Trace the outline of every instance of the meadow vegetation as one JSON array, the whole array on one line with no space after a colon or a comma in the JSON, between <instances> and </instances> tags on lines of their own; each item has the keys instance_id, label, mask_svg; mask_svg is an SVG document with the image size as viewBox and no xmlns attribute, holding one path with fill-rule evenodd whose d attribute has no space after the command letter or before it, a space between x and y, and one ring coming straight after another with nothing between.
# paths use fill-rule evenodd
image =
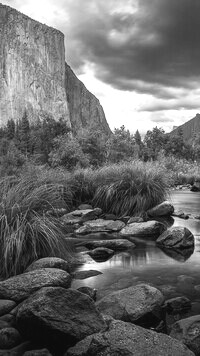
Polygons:
<instances>
[{"instance_id":1,"label":"meadow vegetation","mask_svg":"<svg viewBox=\"0 0 200 356\"><path fill-rule=\"evenodd\" d=\"M52 256L61 257L73 261L74 257L73 245L67 242L64 228L59 218L49 213L58 208L65 208L68 213L83 203L89 203L94 207L102 208L103 212L115 214L119 218L127 215L131 216L143 214L150 208L166 199L170 187L179 184L193 184L195 180L200 179L200 165L198 161L200 150L200 141L197 136L192 144L183 142L183 136L181 132L175 138L171 138L161 129L155 128L147 133L143 140L137 130L134 136L123 126L115 130L111 136L107 137L96 129L89 131L85 130L80 136L73 136L62 119L58 123L47 117L31 126L25 113L22 119L16 123L9 119L7 126L1 129L0 134L0 273L3 278L23 272L31 262L41 257Z\"/></svg>"}]
</instances>

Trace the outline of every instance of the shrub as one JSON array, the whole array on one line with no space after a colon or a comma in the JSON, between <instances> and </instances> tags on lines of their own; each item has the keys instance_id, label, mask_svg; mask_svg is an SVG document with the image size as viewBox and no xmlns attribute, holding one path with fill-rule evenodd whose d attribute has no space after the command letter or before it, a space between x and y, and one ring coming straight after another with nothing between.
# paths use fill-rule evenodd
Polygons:
<instances>
[{"instance_id":1,"label":"shrub","mask_svg":"<svg viewBox=\"0 0 200 356\"><path fill-rule=\"evenodd\" d=\"M105 167L96 172L96 188L93 200L93 204L103 209L104 212L112 213L120 216L141 214L165 199L167 184L164 178L163 173L156 168L151 167L150 164L147 164L137 161L130 163L122 164Z\"/></svg>"},{"instance_id":2,"label":"shrub","mask_svg":"<svg viewBox=\"0 0 200 356\"><path fill-rule=\"evenodd\" d=\"M0 181L0 274L4 277L8 277L23 272L29 264L40 257L53 256L60 257L71 260L72 258L72 248L66 242L63 229L58 219L54 218L47 214L48 210L58 206L63 206L67 207L60 189L60 184L56 182L52 183L49 172L39 175L39 171L35 170L33 173L29 171L24 175L14 180L4 179ZM71 199L70 189L67 193L69 198Z\"/></svg>"}]
</instances>

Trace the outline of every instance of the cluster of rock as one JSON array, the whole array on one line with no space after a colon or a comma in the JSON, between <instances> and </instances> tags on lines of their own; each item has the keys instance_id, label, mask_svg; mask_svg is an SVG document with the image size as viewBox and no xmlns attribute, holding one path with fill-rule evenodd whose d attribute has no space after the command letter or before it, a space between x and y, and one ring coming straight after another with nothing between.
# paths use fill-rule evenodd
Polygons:
<instances>
[{"instance_id":1,"label":"cluster of rock","mask_svg":"<svg viewBox=\"0 0 200 356\"><path fill-rule=\"evenodd\" d=\"M135 248L137 243L137 239L140 238L147 240L154 240L158 246L166 249L183 250L194 249L194 236L187 228L179 227L171 227L169 228L165 220L162 220L163 217L169 217L174 214L174 208L170 202L166 201L150 209L144 216L130 217L124 217L119 220L114 215L108 214L104 214L100 208L93 208L89 205L81 205L78 209L60 217L61 221L67 232L73 232L70 236L76 246L84 246L88 251L84 252L90 256L96 261L104 261L110 258L117 252ZM105 233L105 240L103 237Z\"/></svg>"},{"instance_id":2,"label":"cluster of rock","mask_svg":"<svg viewBox=\"0 0 200 356\"><path fill-rule=\"evenodd\" d=\"M95 302L97 292L88 287L82 287L77 290L71 288L71 282L75 275L71 273L67 262L57 258L44 258L33 263L25 273L0 282L0 355L31 356L35 355L48 356L52 355L59 356L106 356L112 354L118 356L127 355L140 356L147 355L151 356L155 355L192 356L199 350L200 316L191 317L177 322L172 326L170 336L150 330L157 325L157 330L161 330L165 324L165 310L170 309L186 308L190 307L190 301L183 297L176 298L166 301L161 291L150 285L142 283L119 291L114 292Z\"/></svg>"}]
</instances>

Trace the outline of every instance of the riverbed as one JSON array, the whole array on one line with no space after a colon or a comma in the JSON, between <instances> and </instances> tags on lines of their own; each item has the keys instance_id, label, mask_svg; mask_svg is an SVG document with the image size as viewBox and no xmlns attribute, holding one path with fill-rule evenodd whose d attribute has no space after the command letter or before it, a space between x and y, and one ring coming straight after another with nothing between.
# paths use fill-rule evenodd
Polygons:
<instances>
[{"instance_id":1,"label":"riverbed","mask_svg":"<svg viewBox=\"0 0 200 356\"><path fill-rule=\"evenodd\" d=\"M200 220L195 220L192 216L200 215L200 193L187 191L171 191L169 197L176 210L183 210L184 213L191 214L191 218L187 220L176 218L170 221L169 225L188 227L195 237L195 249L181 253L176 253L172 251L165 251L156 246L154 241L136 240L136 248L129 252L119 253L115 255L108 261L99 263L91 260L79 267L79 270L98 270L103 274L83 280L77 280L73 283L73 287L88 286L97 289L97 299L101 298L112 291L123 289L137 284L143 282L151 284L160 289L167 299L178 296L186 296L192 301L192 308L180 315L167 315L169 325L178 319L192 315L200 314Z\"/></svg>"}]
</instances>

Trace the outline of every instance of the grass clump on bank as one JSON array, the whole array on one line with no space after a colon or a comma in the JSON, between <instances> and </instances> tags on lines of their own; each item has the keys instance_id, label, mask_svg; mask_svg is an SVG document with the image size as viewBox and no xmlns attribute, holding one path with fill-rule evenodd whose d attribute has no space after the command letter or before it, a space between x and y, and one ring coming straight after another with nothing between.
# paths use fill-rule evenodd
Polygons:
<instances>
[{"instance_id":1,"label":"grass clump on bank","mask_svg":"<svg viewBox=\"0 0 200 356\"><path fill-rule=\"evenodd\" d=\"M71 247L66 242L64 233L61 225L58 219L47 214L48 210L56 207L67 206L62 193L60 189L61 185L57 182L53 183L48 171L43 173L38 170L34 170L24 173L19 178L11 179L2 179L0 183L0 275L5 278L23 272L31 262L41 257L54 256L72 260ZM70 189L66 192L65 186L65 192L69 198L69 211L71 207L71 193Z\"/></svg>"},{"instance_id":2,"label":"grass clump on bank","mask_svg":"<svg viewBox=\"0 0 200 356\"><path fill-rule=\"evenodd\" d=\"M132 215L130 216L141 214L165 199L167 184L162 171L157 168L159 167L152 167L151 164L145 163L138 161L133 161L135 162L120 164L114 164L94 170L89 169L81 170L78 176L79 180L78 184L75 183L72 189L74 196L80 191L80 187L82 187L82 194L78 194L80 199L79 202L90 202L93 206L102 208L104 213L113 213L119 217L127 215ZM77 171L72 176L71 180L77 181Z\"/></svg>"}]
</instances>

